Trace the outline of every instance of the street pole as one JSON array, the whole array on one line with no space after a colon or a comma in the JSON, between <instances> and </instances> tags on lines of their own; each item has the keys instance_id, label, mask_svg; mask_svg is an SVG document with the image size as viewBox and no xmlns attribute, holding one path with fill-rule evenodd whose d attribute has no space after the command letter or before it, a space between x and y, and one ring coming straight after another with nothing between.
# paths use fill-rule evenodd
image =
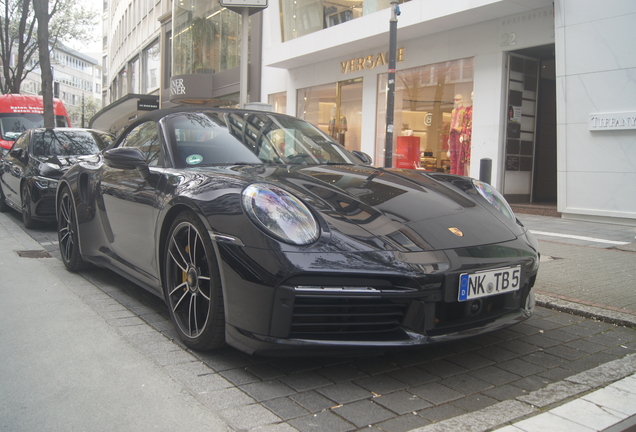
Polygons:
<instances>
[{"instance_id":1,"label":"street pole","mask_svg":"<svg viewBox=\"0 0 636 432\"><path fill-rule=\"evenodd\" d=\"M84 98L84 94L82 94L82 101L81 120L81 127L84 128L85 126L85 109Z\"/></svg>"},{"instance_id":2,"label":"street pole","mask_svg":"<svg viewBox=\"0 0 636 432\"><path fill-rule=\"evenodd\" d=\"M243 7L241 11L242 15L242 31L241 48L240 71L240 108L245 108L247 101L248 75L248 57L249 53L248 49L249 27L248 29L249 21L249 8Z\"/></svg>"},{"instance_id":3,"label":"street pole","mask_svg":"<svg viewBox=\"0 0 636 432\"><path fill-rule=\"evenodd\" d=\"M385 153L385 167L392 167L394 120L394 104L395 82L397 47L397 17L400 13L398 4L398 0L391 0L391 13L389 33L389 51L388 74L387 104L386 113L386 130Z\"/></svg>"}]
</instances>

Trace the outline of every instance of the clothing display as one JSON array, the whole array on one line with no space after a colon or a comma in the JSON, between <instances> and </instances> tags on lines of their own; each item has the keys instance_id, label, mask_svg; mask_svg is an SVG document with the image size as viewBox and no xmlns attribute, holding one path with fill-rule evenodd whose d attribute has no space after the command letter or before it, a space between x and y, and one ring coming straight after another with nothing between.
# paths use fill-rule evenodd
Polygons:
<instances>
[{"instance_id":1,"label":"clothing display","mask_svg":"<svg viewBox=\"0 0 636 432\"><path fill-rule=\"evenodd\" d=\"M464 175L469 175L468 171L470 166L471 154L472 130L472 116L473 106L471 105L465 109L464 117L464 121L461 133L461 142L460 161L460 165L464 167Z\"/></svg>"},{"instance_id":2,"label":"clothing display","mask_svg":"<svg viewBox=\"0 0 636 432\"><path fill-rule=\"evenodd\" d=\"M463 164L460 164L460 160L461 144L460 140L461 132L457 130L451 129L450 133L449 142L450 164L450 174L459 174L463 175Z\"/></svg>"},{"instance_id":3,"label":"clothing display","mask_svg":"<svg viewBox=\"0 0 636 432\"><path fill-rule=\"evenodd\" d=\"M450 161L450 173L464 175L464 167L461 161L461 143L460 139L464 123L465 111L463 104L463 98L461 94L456 95L454 100L455 106L451 113L451 121L448 145L449 147L448 154Z\"/></svg>"},{"instance_id":4,"label":"clothing display","mask_svg":"<svg viewBox=\"0 0 636 432\"><path fill-rule=\"evenodd\" d=\"M329 125L329 132L332 137L341 144L345 146L345 134L347 130L347 120L345 116L341 115L338 122L335 116L331 118Z\"/></svg>"}]
</instances>

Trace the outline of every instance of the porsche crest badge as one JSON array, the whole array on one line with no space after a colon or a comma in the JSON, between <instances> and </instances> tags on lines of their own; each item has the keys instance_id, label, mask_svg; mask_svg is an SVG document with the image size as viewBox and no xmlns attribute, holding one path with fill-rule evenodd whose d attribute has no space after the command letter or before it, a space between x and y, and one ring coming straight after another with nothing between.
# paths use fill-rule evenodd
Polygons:
<instances>
[{"instance_id":1,"label":"porsche crest badge","mask_svg":"<svg viewBox=\"0 0 636 432\"><path fill-rule=\"evenodd\" d=\"M449 227L448 229L449 231L457 236L462 237L464 236L464 233L459 229L455 227Z\"/></svg>"}]
</instances>

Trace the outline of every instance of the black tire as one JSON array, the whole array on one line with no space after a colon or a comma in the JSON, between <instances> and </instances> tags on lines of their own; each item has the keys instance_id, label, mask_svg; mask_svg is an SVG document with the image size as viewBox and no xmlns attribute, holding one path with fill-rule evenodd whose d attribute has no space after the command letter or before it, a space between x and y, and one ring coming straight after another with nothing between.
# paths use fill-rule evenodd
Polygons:
<instances>
[{"instance_id":1,"label":"black tire","mask_svg":"<svg viewBox=\"0 0 636 432\"><path fill-rule=\"evenodd\" d=\"M77 218L73 201L71 194L68 188L64 188L61 192L57 207L57 219L58 241L62 260L66 268L71 271L76 272L89 266L83 259L80 252L78 238L78 227Z\"/></svg>"},{"instance_id":2,"label":"black tire","mask_svg":"<svg viewBox=\"0 0 636 432\"><path fill-rule=\"evenodd\" d=\"M0 185L0 212L5 212L9 210L10 208L8 204L6 202L6 196L4 195L2 187Z\"/></svg>"},{"instance_id":3,"label":"black tire","mask_svg":"<svg viewBox=\"0 0 636 432\"><path fill-rule=\"evenodd\" d=\"M168 233L163 253L164 293L171 319L180 338L189 348L197 350L210 350L222 347L225 343L225 323L223 297L218 265L211 239L199 218L192 211L184 211L174 220Z\"/></svg>"},{"instance_id":4,"label":"black tire","mask_svg":"<svg viewBox=\"0 0 636 432\"><path fill-rule=\"evenodd\" d=\"M22 210L22 219L24 226L28 229L35 228L37 224L36 223L32 216L31 203L31 193L27 183L25 182L22 186L21 196Z\"/></svg>"}]
</instances>

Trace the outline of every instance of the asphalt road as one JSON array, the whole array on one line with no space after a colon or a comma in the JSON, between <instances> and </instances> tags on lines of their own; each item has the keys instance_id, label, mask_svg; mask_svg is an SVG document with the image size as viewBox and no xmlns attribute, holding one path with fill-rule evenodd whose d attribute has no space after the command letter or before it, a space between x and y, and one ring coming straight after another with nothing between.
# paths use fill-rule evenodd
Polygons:
<instances>
[{"instance_id":1,"label":"asphalt road","mask_svg":"<svg viewBox=\"0 0 636 432\"><path fill-rule=\"evenodd\" d=\"M320 431L408 431L471 413L486 412L491 407L536 396L578 374L620 363L636 352L636 330L627 326L538 306L534 317L513 327L472 339L410 351L341 358L270 358L245 355L231 347L208 353L188 351L179 343L162 301L112 272L94 268L77 275L67 273L59 258L55 228L47 225L35 230L24 230L16 212L0 215L0 238L12 236L26 249L45 249L52 258L17 258L24 266L24 260L35 259L48 276L44 279L30 273L23 276L24 282L46 290L52 309L59 302L79 305L83 319L93 317L91 322L82 322L69 311L64 315L52 314L50 327L65 333L76 327L78 331L95 327L108 337L105 345L68 348L66 362L79 361L90 371L92 355L95 369L89 379L73 378L73 374L63 375L66 381L47 384L48 392L29 398L23 388L18 399L0 390L0 430L29 430L35 423L39 430L60 430L46 425L64 425L64 416L82 415L65 407L64 393L76 392L76 397L102 397L94 390L103 385L112 391L102 409L123 420L107 427L96 421L94 429L83 422L81 430L143 430L144 420L152 424L152 430L174 430L177 423L181 430L199 430ZM45 358L55 340L33 339L42 345L20 344L14 339L41 331L16 315L9 322L6 314L0 315L0 323L4 328L0 341L17 347L31 371L21 373L25 380L34 367L43 382L56 365L32 360ZM118 387L124 400L139 376L149 373L166 406L151 406L155 400L138 400L128 409L116 401ZM7 369L7 362L0 363L0 385L17 390L21 384ZM552 250L563 251L564 237L557 240L537 236ZM170 407L184 413L163 423L155 418ZM109 356L108 343L124 342L112 354L122 371L102 358ZM558 287L544 283L541 292L558 291ZM8 332L18 321L24 329ZM3 272L11 271L11 262L4 262ZM38 423L19 420L38 417ZM563 297L575 301L572 291ZM39 313L46 312L46 305L39 305ZM74 339L64 338L64 343L72 344ZM552 262L568 257L556 256ZM4 285L2 290L17 288Z\"/></svg>"}]
</instances>

